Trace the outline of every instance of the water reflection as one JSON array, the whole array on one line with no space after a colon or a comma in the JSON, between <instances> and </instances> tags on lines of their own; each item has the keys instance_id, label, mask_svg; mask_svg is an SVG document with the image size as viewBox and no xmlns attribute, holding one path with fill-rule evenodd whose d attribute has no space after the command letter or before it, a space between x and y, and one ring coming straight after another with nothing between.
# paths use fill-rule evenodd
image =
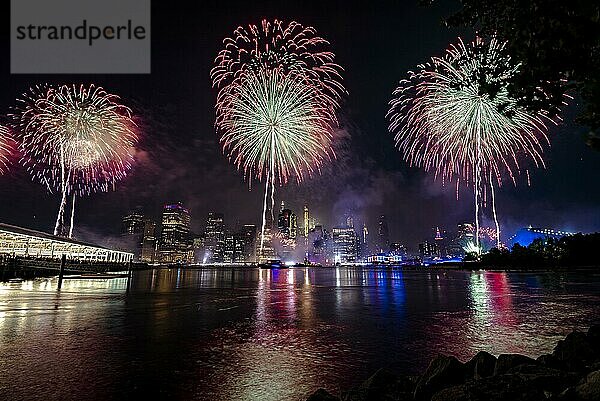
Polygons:
<instances>
[{"instance_id":1,"label":"water reflection","mask_svg":"<svg viewBox=\"0 0 600 401\"><path fill-rule=\"evenodd\" d=\"M513 274L494 272L405 271L394 268L354 268L265 270L224 268L216 269L172 269L134 273L128 294L126 280L65 280L62 291L57 292L55 279L0 284L0 398L47 399L47 388L53 388L53 398L69 400L83 398L111 399L154 398L224 400L266 400L301 399L318 387L325 386L334 391L351 386L382 365L403 372L420 371L437 352L451 353L465 360L482 348L494 353L521 352L534 356L550 350L557 339L576 326L582 329L600 318L596 305L600 299L600 276L569 274ZM83 387L80 383L92 373L95 380Z\"/></svg>"}]
</instances>

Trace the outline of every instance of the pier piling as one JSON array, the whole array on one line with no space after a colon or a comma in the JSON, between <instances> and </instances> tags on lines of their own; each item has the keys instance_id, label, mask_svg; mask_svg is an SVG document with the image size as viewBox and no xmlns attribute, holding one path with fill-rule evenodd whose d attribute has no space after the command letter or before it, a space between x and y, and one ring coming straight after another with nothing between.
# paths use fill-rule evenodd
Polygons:
<instances>
[{"instance_id":1,"label":"pier piling","mask_svg":"<svg viewBox=\"0 0 600 401\"><path fill-rule=\"evenodd\" d=\"M128 266L127 283L126 292L129 293L130 288L130 284L132 273L132 263L133 262L129 261Z\"/></svg>"},{"instance_id":2,"label":"pier piling","mask_svg":"<svg viewBox=\"0 0 600 401\"><path fill-rule=\"evenodd\" d=\"M57 289L60 290L62 286L62 284L64 273L66 262L66 256L67 255L63 254L61 259L61 263L60 267L59 276L58 286Z\"/></svg>"}]
</instances>

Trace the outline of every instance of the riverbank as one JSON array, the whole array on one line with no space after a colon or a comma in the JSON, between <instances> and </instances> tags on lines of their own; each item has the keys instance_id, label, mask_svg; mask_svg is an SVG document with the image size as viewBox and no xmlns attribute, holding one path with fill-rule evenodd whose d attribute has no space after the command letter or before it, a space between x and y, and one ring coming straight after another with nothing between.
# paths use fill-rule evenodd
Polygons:
<instances>
[{"instance_id":1,"label":"riverbank","mask_svg":"<svg viewBox=\"0 0 600 401\"><path fill-rule=\"evenodd\" d=\"M359 386L336 396L323 389L319 389L309 397L307 401L496 401L524 401L535 400L558 401L587 401L600 400L600 325L594 325L586 333L574 331L558 342L552 353L542 355L535 359L520 354L502 354L497 357L482 350L465 363L452 356L440 355L431 361L427 369L419 376L407 376L399 375L381 368Z\"/></svg>"},{"instance_id":2,"label":"riverbank","mask_svg":"<svg viewBox=\"0 0 600 401\"><path fill-rule=\"evenodd\" d=\"M427 267L419 266L419 268L426 269L457 270L474 271L483 270L487 271L524 272L547 272L588 271L593 271L600 272L600 265L560 266L562 265L540 265L539 267L533 266L522 266L516 265L506 266L488 265L482 262L467 261L466 262L441 263L428 265Z\"/></svg>"}]
</instances>

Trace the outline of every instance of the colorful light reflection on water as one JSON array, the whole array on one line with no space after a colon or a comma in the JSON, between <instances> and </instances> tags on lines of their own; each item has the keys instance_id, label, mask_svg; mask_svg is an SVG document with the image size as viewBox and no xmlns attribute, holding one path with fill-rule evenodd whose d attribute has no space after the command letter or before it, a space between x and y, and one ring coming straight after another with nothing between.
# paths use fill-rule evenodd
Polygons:
<instances>
[{"instance_id":1,"label":"colorful light reflection on water","mask_svg":"<svg viewBox=\"0 0 600 401\"><path fill-rule=\"evenodd\" d=\"M135 273L129 294L125 294L126 280L85 281L67 280L57 293L55 278L0 285L0 399L131 399L138 396L153 399L260 400L304 399L319 386L335 392L356 384L381 366L408 373L421 370L437 352L449 353L465 360L482 348L493 353L518 352L534 356L551 350L555 342L573 328L583 329L600 319L600 275L573 273L535 273L410 271L360 268L263 270L223 268L192 270L158 270Z\"/></svg>"}]
</instances>

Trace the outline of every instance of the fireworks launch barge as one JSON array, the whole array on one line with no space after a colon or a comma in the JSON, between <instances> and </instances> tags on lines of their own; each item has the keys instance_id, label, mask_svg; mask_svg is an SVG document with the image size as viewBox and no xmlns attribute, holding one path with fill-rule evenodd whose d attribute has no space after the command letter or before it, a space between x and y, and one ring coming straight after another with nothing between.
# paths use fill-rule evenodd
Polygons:
<instances>
[{"instance_id":1,"label":"fireworks launch barge","mask_svg":"<svg viewBox=\"0 0 600 401\"><path fill-rule=\"evenodd\" d=\"M109 249L101 246L58 236L30 229L0 223L0 281L5 281L19 277L23 278L48 277L56 275L60 269L61 259L65 254L66 260L65 272L71 274L88 274L103 273L127 270L129 264L133 259L132 253Z\"/></svg>"}]
</instances>

